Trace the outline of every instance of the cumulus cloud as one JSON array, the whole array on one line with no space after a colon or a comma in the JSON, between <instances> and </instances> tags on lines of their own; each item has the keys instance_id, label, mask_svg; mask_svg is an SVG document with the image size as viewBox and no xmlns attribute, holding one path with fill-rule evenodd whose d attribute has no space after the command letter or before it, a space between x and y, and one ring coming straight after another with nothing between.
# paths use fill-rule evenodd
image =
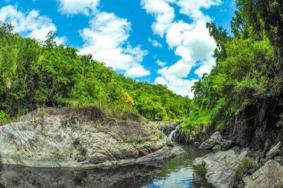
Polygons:
<instances>
[{"instance_id":1,"label":"cumulus cloud","mask_svg":"<svg viewBox=\"0 0 283 188\"><path fill-rule=\"evenodd\" d=\"M92 54L94 58L100 61L105 62L106 65L113 68L114 70L121 71L127 76L135 78L147 76L151 73L143 67L140 62L142 62L143 58L147 53L139 46L133 47L127 43L129 37L129 33L131 29L131 24L127 20L118 17L112 13L100 12L94 16L94 17L90 22L90 27L83 29L80 33L84 41L84 45L80 52L83 54Z\"/></svg>"},{"instance_id":2,"label":"cumulus cloud","mask_svg":"<svg viewBox=\"0 0 283 188\"><path fill-rule=\"evenodd\" d=\"M142 0L142 6L146 11L147 13L151 14L155 17L155 21L152 26L153 32L166 39L166 41L170 49L174 51L175 55L181 58L171 66L163 67L157 72L161 75L155 79L155 83L167 85L170 89L179 94L192 97L191 87L196 80L190 80L187 78L192 68L200 64L199 68L194 72L200 77L205 73L209 73L214 65L216 60L213 57L214 50L216 47L216 42L210 35L208 30L206 27L206 23L210 21L209 17L203 13L202 9L206 9L212 6L221 4L221 0L147 0ZM182 20L176 20L173 6L178 6L181 14L186 14L192 22L188 23ZM156 25L160 25L164 25L161 30L156 30ZM170 18L165 22L161 22L162 18Z\"/></svg>"},{"instance_id":3,"label":"cumulus cloud","mask_svg":"<svg viewBox=\"0 0 283 188\"><path fill-rule=\"evenodd\" d=\"M175 13L174 9L170 6L170 3L172 3L176 0L142 0L141 3L143 7L146 11L147 13L152 14L156 17L156 21L153 23L152 28L155 34L162 36L166 33L166 31L169 27L173 21L175 17Z\"/></svg>"},{"instance_id":4,"label":"cumulus cloud","mask_svg":"<svg viewBox=\"0 0 283 188\"><path fill-rule=\"evenodd\" d=\"M190 17L195 20L201 20L199 19L205 20L210 18L206 16L202 13L201 9L207 9L211 7L212 6L216 6L221 4L222 2L222 0L177 0L176 3L180 8L180 13L184 14Z\"/></svg>"},{"instance_id":5,"label":"cumulus cloud","mask_svg":"<svg viewBox=\"0 0 283 188\"><path fill-rule=\"evenodd\" d=\"M33 39L41 40L41 41L46 39L46 37L50 31L52 31L56 32L56 27L50 18L49 18L45 16L41 16L38 11L34 10L29 11L31 12L25 13L17 10L17 8L13 6L9 5L8 6L2 7L0 10L0 21L4 22L9 23L14 26L14 32L17 32L26 37L35 38ZM66 42L66 38L64 37L60 37L62 38L56 38L55 41L60 44Z\"/></svg>"},{"instance_id":6,"label":"cumulus cloud","mask_svg":"<svg viewBox=\"0 0 283 188\"><path fill-rule=\"evenodd\" d=\"M97 8L97 7L99 4L100 0L58 0L60 4L60 8L59 9L62 13L67 14L76 14L81 13L86 15L90 15L92 13L96 12Z\"/></svg>"},{"instance_id":7,"label":"cumulus cloud","mask_svg":"<svg viewBox=\"0 0 283 188\"><path fill-rule=\"evenodd\" d=\"M165 85L171 90L180 95L190 97L188 98L193 98L193 93L191 90L192 87L197 80L188 80L175 77L172 77L172 79L167 79L164 77L160 76L155 79L155 84L158 84Z\"/></svg>"},{"instance_id":8,"label":"cumulus cloud","mask_svg":"<svg viewBox=\"0 0 283 188\"><path fill-rule=\"evenodd\" d=\"M200 77L201 77L205 74L206 74L210 73L214 66L216 62L215 58L211 57L206 60L207 61L202 62L201 66L197 69L196 69L194 73Z\"/></svg>"},{"instance_id":9,"label":"cumulus cloud","mask_svg":"<svg viewBox=\"0 0 283 188\"><path fill-rule=\"evenodd\" d=\"M162 44L156 40L151 38L148 38L148 40L152 45L154 47L158 48L162 48Z\"/></svg>"}]
</instances>

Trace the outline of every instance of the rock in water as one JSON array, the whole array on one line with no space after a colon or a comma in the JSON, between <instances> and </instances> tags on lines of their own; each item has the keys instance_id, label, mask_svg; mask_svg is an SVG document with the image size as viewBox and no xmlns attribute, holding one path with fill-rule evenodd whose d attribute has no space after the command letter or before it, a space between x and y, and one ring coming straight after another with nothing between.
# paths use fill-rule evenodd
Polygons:
<instances>
[{"instance_id":1,"label":"rock in water","mask_svg":"<svg viewBox=\"0 0 283 188\"><path fill-rule=\"evenodd\" d=\"M237 169L241 160L247 155L247 152L245 151L241 153L237 153L237 152L233 150L229 150L227 151L222 151L215 153L210 153L203 157L195 159L193 163L196 166L203 166L206 170L206 174L205 176L208 182L210 183L214 186L218 188L232 188L234 184Z\"/></svg>"},{"instance_id":2,"label":"rock in water","mask_svg":"<svg viewBox=\"0 0 283 188\"><path fill-rule=\"evenodd\" d=\"M283 167L277 162L273 160L269 160L269 161L265 163L265 165L258 170L252 175L244 178L245 186L245 188L282 188L283 186Z\"/></svg>"},{"instance_id":3,"label":"rock in water","mask_svg":"<svg viewBox=\"0 0 283 188\"><path fill-rule=\"evenodd\" d=\"M107 117L99 109L93 108L72 109L68 108L58 109L48 108L38 110L20 118L16 123L12 123L0 128L0 157L3 164L10 164L39 167L107 167L120 164L129 164L137 162L137 158L141 158L148 161L147 155L160 150L170 150L166 145L166 138L161 136L161 132L155 126L143 121L127 119L128 120L118 120L112 117ZM176 154L168 152L166 158Z\"/></svg>"}]
</instances>

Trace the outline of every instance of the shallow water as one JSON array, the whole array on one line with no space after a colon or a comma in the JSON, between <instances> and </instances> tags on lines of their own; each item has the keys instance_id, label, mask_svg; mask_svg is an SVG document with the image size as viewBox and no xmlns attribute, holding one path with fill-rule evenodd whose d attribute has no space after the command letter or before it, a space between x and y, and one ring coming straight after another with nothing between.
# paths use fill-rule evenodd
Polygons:
<instances>
[{"instance_id":1,"label":"shallow water","mask_svg":"<svg viewBox=\"0 0 283 188\"><path fill-rule=\"evenodd\" d=\"M198 171L192 167L192 163L193 159L203 154L199 152L199 151L192 147L185 147L186 153L183 155L169 161L159 167L137 165L129 167L124 167L108 170L87 170L65 169L39 168L33 168L5 165L0 167L0 187L15 188L33 188L66 187L70 188L74 187L78 188L82 187L91 188L141 188L139 187L148 188L192 188L211 187L204 179L199 171Z\"/></svg>"},{"instance_id":2,"label":"shallow water","mask_svg":"<svg viewBox=\"0 0 283 188\"><path fill-rule=\"evenodd\" d=\"M154 178L150 181L151 182L147 185L143 187L150 188L204 188L202 187L208 188L212 187L211 185L207 183L204 177L204 172L199 169L197 169L193 168L192 163L194 159L205 154L205 153L200 152L199 150L195 148L190 146L191 147L184 147L186 153L183 155L173 159L166 163L160 172L154 175Z\"/></svg>"}]
</instances>

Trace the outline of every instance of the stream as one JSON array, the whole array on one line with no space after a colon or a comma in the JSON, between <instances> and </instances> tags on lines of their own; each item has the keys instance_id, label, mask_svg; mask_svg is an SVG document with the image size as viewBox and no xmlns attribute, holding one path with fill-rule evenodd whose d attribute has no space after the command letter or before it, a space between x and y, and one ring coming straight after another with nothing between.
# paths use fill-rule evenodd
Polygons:
<instances>
[{"instance_id":1,"label":"stream","mask_svg":"<svg viewBox=\"0 0 283 188\"><path fill-rule=\"evenodd\" d=\"M192 146L183 147L186 152L182 155L175 158L158 167L156 167L137 165L129 167L124 167L108 170L103 170L93 169L87 170L67 169L37 168L23 167L8 165L2 165L0 168L0 188L4 187L11 188L31 188L68 187L105 188L164 188L207 188L211 187L204 179L201 172L199 172L192 167L192 163L193 159L204 154Z\"/></svg>"}]
</instances>

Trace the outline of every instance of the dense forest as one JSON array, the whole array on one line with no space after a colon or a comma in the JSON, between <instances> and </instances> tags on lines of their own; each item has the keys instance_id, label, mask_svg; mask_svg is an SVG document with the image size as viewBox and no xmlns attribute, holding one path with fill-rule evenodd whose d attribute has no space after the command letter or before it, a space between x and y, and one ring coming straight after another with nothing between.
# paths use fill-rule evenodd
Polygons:
<instances>
[{"instance_id":1,"label":"dense forest","mask_svg":"<svg viewBox=\"0 0 283 188\"><path fill-rule=\"evenodd\" d=\"M74 107L95 106L116 114L121 114L125 112L129 112L141 115L150 120L172 120L181 119L189 113L189 109L190 99L176 95L165 87L160 85L153 85L132 80L116 73L102 63L93 60L91 56L81 56L76 49L60 45L59 46L54 42L55 34L51 32L47 37L46 41L42 42L27 38L23 38L18 34L13 34L13 27L6 23L1 23L0 33L0 124L3 124L11 119L40 107L60 107L65 106Z\"/></svg>"},{"instance_id":2,"label":"dense forest","mask_svg":"<svg viewBox=\"0 0 283 188\"><path fill-rule=\"evenodd\" d=\"M267 126L271 127L283 120L282 108L283 74L283 64L282 60L283 54L283 3L279 0L258 0L254 1L248 0L237 0L237 9L231 23L232 34L230 34L222 28L217 26L213 23L208 23L207 26L211 34L217 42L217 48L215 51L216 65L210 75L203 75L203 78L195 84L193 88L195 97L191 105L192 110L190 114L183 125L182 130L188 134L197 127L201 125L207 130L210 129L223 130L230 126L234 126L237 114L245 113L245 117L242 121L249 119L247 126L253 127L255 132L257 126Z\"/></svg>"},{"instance_id":3,"label":"dense forest","mask_svg":"<svg viewBox=\"0 0 283 188\"><path fill-rule=\"evenodd\" d=\"M283 4L278 0L259 0L255 1L247 0L236 0L237 9L231 23L232 34L217 26L213 23L208 23L207 27L217 43L217 48L215 52L216 64L210 75L206 74L193 86L194 96L193 100L179 96L168 90L165 86L153 85L143 82L138 82L116 73L102 63L96 61L90 56L81 56L76 49L54 43L55 34L51 32L43 43L35 40L21 37L19 34L15 34L11 25L1 22L0 33L0 125L11 119L40 107L54 107L69 106L73 107L94 106L117 113L129 112L139 114L150 120L162 121L167 120L173 121L185 119L180 129L188 135L197 127L201 125L207 129L223 130L230 125L234 125L235 115L252 108L252 113L246 114L255 120L260 111L264 106L266 112L273 108L273 116L266 120L268 124L282 120L281 108L277 108L282 98L283 76L282 60L283 54Z\"/></svg>"}]
</instances>

